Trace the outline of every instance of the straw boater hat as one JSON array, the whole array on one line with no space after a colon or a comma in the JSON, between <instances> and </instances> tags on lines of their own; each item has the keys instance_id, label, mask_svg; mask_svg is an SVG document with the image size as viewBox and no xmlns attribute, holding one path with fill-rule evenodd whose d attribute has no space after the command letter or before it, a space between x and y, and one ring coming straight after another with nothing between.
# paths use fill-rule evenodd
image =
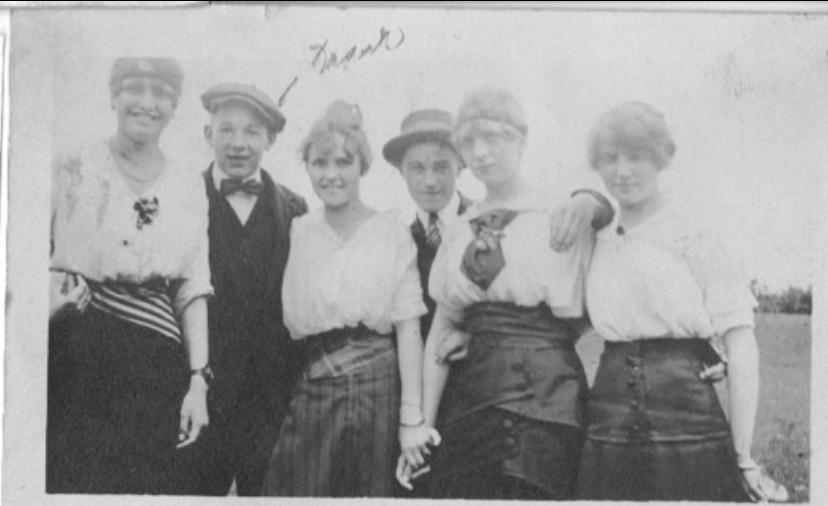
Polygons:
<instances>
[{"instance_id":1,"label":"straw boater hat","mask_svg":"<svg viewBox=\"0 0 828 506\"><path fill-rule=\"evenodd\" d=\"M426 109L415 111L406 116L401 125L401 133L387 142L383 148L383 154L386 160L399 169L406 150L413 145L425 142L443 142L456 151L451 142L451 137L453 122L452 115L447 111L436 109Z\"/></svg>"}]
</instances>

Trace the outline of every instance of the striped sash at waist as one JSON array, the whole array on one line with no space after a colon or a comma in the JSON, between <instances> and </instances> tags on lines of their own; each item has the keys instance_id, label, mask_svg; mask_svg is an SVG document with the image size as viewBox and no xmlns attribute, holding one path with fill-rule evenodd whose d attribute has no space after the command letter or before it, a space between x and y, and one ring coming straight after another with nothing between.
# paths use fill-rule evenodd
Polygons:
<instances>
[{"instance_id":1,"label":"striped sash at waist","mask_svg":"<svg viewBox=\"0 0 828 506\"><path fill-rule=\"evenodd\" d=\"M100 310L129 322L146 327L177 342L181 342L181 331L174 313L172 302L166 283L154 283L141 285L112 282L99 282L86 279L92 296L90 304Z\"/></svg>"}]
</instances>

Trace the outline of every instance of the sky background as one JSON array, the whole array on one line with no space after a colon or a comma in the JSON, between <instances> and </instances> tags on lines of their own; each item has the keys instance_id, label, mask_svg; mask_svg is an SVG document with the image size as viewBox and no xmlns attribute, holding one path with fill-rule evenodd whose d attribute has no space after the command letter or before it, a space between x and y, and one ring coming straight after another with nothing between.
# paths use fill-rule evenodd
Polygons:
<instances>
[{"instance_id":1,"label":"sky background","mask_svg":"<svg viewBox=\"0 0 828 506\"><path fill-rule=\"evenodd\" d=\"M729 231L730 242L749 274L773 289L812 283L823 254L819 245L828 142L828 18L823 15L567 11L524 11L234 6L221 5L206 9L125 11L72 11L46 17L53 59L44 67L43 79L53 79L51 153L63 153L110 136L116 128L107 85L113 58L124 55L164 55L179 58L185 74L183 94L175 117L161 139L166 152L186 160L193 171L203 171L212 156L201 132L208 119L198 97L211 85L226 81L251 82L277 99L296 78L285 99L286 128L262 164L278 180L318 205L297 152L305 132L335 97L360 105L375 158L361 188L365 201L379 208L399 207L408 214L414 209L400 175L381 157L382 144L398 133L401 119L414 108L439 107L455 112L465 93L481 84L506 87L523 103L530 130L524 168L550 196L564 194L579 186L603 187L586 162L585 139L592 123L606 108L627 100L647 101L665 114L679 150L663 178L664 187L676 198L691 205L697 217ZM391 46L406 36L395 50L380 49L361 59L321 73L312 46L327 42L328 54L376 43L383 28L389 29ZM481 187L465 172L459 187L473 198L481 196Z\"/></svg>"}]
</instances>

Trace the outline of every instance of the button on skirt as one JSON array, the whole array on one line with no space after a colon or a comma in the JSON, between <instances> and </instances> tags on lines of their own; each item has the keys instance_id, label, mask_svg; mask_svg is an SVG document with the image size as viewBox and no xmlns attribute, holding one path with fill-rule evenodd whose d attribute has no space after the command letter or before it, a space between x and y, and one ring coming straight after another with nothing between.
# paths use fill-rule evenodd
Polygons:
<instances>
[{"instance_id":1,"label":"button on skirt","mask_svg":"<svg viewBox=\"0 0 828 506\"><path fill-rule=\"evenodd\" d=\"M713 386L698 377L704 366L708 342L701 339L651 339L620 343L607 343L599 364L588 407L589 421L579 477L579 494L583 499L606 500L659 500L746 501L729 426Z\"/></svg>"}]
</instances>

